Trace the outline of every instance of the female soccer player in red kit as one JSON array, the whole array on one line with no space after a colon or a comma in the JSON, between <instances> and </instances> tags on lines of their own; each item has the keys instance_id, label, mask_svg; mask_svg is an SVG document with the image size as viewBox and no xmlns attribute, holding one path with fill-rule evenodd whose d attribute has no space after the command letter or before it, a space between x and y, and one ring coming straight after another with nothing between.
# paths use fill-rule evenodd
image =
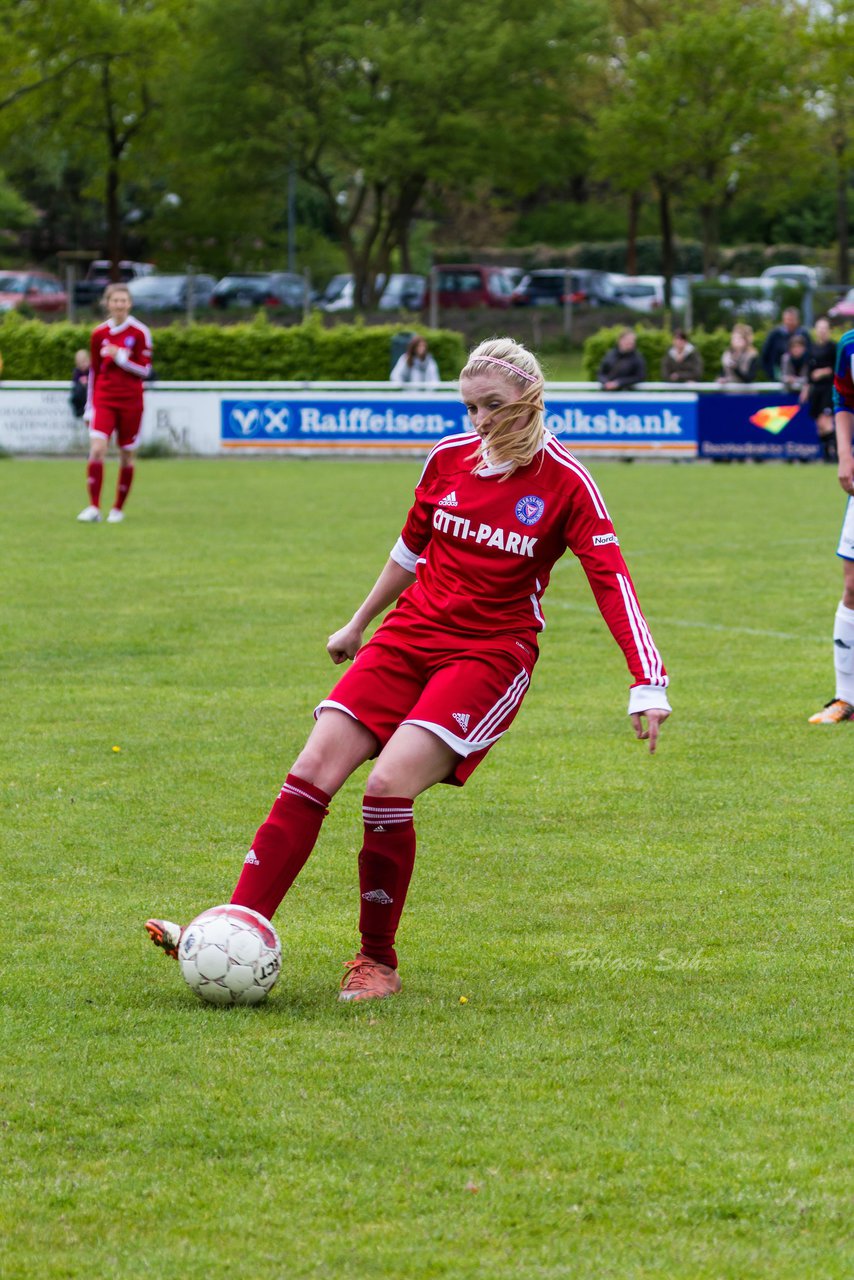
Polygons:
<instances>
[{"instance_id":1,"label":"female soccer player in red kit","mask_svg":"<svg viewBox=\"0 0 854 1280\"><path fill-rule=\"evenodd\" d=\"M131 296L125 284L110 284L103 295L110 319L93 329L90 344L91 359L86 415L89 424L90 448L87 470L88 505L77 517L80 522L101 522L100 502L104 463L111 434L115 431L119 450L119 476L114 504L107 517L107 523L119 523L125 518L123 508L132 483L134 471L134 452L138 444L143 412L143 381L151 372L151 336L147 327L131 316Z\"/></svg>"},{"instance_id":2,"label":"female soccer player in red kit","mask_svg":"<svg viewBox=\"0 0 854 1280\"><path fill-rule=\"evenodd\" d=\"M633 679L628 709L637 736L655 750L660 726L670 713L665 669L639 605L604 500L588 472L544 426L542 374L534 355L508 338L484 342L472 352L459 381L473 431L443 439L428 456L404 528L378 580L350 621L328 639L327 649L334 662L355 661L316 710L316 724L246 858L232 901L271 918L314 847L331 798L356 768L373 758L363 803L364 839L359 858L361 948L346 968L338 999L363 1000L396 994L401 988L394 943L415 859L414 798L439 781L461 786L511 724L528 688L544 623L541 601L553 565L568 547L581 561L605 621L623 652ZM182 928L166 920L149 920L145 927L154 942L176 956ZM362 644L363 629L393 602L398 601L368 644Z\"/></svg>"}]
</instances>

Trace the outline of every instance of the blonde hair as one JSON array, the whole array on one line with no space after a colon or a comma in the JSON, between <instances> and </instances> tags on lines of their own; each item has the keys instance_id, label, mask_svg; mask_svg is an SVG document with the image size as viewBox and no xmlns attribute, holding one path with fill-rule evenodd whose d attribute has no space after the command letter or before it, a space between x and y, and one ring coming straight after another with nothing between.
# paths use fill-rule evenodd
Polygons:
<instances>
[{"instance_id":1,"label":"blonde hair","mask_svg":"<svg viewBox=\"0 0 854 1280\"><path fill-rule=\"evenodd\" d=\"M474 470L476 474L490 467L508 465L506 475L530 463L542 443L544 432L543 374L536 357L523 346L510 338L496 338L481 343L470 352L467 362L460 375L460 379L497 373L517 394L515 399L494 413L488 439L482 438L474 456L477 460Z\"/></svg>"},{"instance_id":2,"label":"blonde hair","mask_svg":"<svg viewBox=\"0 0 854 1280\"><path fill-rule=\"evenodd\" d=\"M127 284L122 282L111 282L106 286L102 296L102 303L107 304L114 293L121 291L127 293L129 298L133 299L130 290Z\"/></svg>"}]
</instances>

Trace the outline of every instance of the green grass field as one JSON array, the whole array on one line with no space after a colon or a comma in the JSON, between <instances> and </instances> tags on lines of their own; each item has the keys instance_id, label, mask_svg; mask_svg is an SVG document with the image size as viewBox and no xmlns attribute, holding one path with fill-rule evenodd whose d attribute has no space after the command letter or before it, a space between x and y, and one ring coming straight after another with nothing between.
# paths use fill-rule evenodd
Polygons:
<instances>
[{"instance_id":1,"label":"green grass field","mask_svg":"<svg viewBox=\"0 0 854 1280\"><path fill-rule=\"evenodd\" d=\"M181 920L228 897L248 846L334 677L323 643L364 595L397 535L420 464L246 460L142 462L124 526L76 525L85 496L81 461L0 462L0 545L2 549L3 919L0 1271L5 1280L269 1277L273 1280L728 1280L851 1277L851 832L847 809L854 727L809 728L806 717L833 694L830 630L842 579L833 553L843 504L831 469L803 466L595 465L643 603L671 672L674 709L655 758L631 737L625 710L628 677L575 561L559 565L545 602L549 624L535 683L513 730L463 791L439 787L418 802L419 857L399 941L404 994L379 1006L339 1006L334 997L342 963L355 951L362 773L337 798L316 853L276 918L284 943L284 976L260 1010L203 1007L142 932L149 913Z\"/></svg>"}]
</instances>

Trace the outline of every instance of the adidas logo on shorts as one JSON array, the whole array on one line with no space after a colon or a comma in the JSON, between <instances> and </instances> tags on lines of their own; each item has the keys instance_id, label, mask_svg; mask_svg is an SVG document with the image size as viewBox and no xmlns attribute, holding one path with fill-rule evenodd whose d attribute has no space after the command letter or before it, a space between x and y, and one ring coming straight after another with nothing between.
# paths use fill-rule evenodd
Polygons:
<instances>
[{"instance_id":1,"label":"adidas logo on shorts","mask_svg":"<svg viewBox=\"0 0 854 1280\"><path fill-rule=\"evenodd\" d=\"M467 732L470 720L470 715L467 713L452 713L452 717L460 726L464 732Z\"/></svg>"}]
</instances>

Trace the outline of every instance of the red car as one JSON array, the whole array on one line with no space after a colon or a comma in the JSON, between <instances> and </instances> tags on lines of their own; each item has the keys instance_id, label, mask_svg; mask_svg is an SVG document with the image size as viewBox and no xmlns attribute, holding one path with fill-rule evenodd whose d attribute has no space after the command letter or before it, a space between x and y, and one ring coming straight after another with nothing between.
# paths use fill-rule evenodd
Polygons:
<instances>
[{"instance_id":1,"label":"red car","mask_svg":"<svg viewBox=\"0 0 854 1280\"><path fill-rule=\"evenodd\" d=\"M67 310L67 295L60 280L49 273L35 270L0 272L0 312L12 310L25 305L38 312L51 313Z\"/></svg>"},{"instance_id":2,"label":"red car","mask_svg":"<svg viewBox=\"0 0 854 1280\"><path fill-rule=\"evenodd\" d=\"M501 268L471 264L443 264L436 267L439 306L443 308L463 308L484 307L509 308L512 298L512 284Z\"/></svg>"},{"instance_id":3,"label":"red car","mask_svg":"<svg viewBox=\"0 0 854 1280\"><path fill-rule=\"evenodd\" d=\"M851 289L841 300L828 310L827 314L832 319L849 319L854 318L854 289Z\"/></svg>"}]
</instances>

